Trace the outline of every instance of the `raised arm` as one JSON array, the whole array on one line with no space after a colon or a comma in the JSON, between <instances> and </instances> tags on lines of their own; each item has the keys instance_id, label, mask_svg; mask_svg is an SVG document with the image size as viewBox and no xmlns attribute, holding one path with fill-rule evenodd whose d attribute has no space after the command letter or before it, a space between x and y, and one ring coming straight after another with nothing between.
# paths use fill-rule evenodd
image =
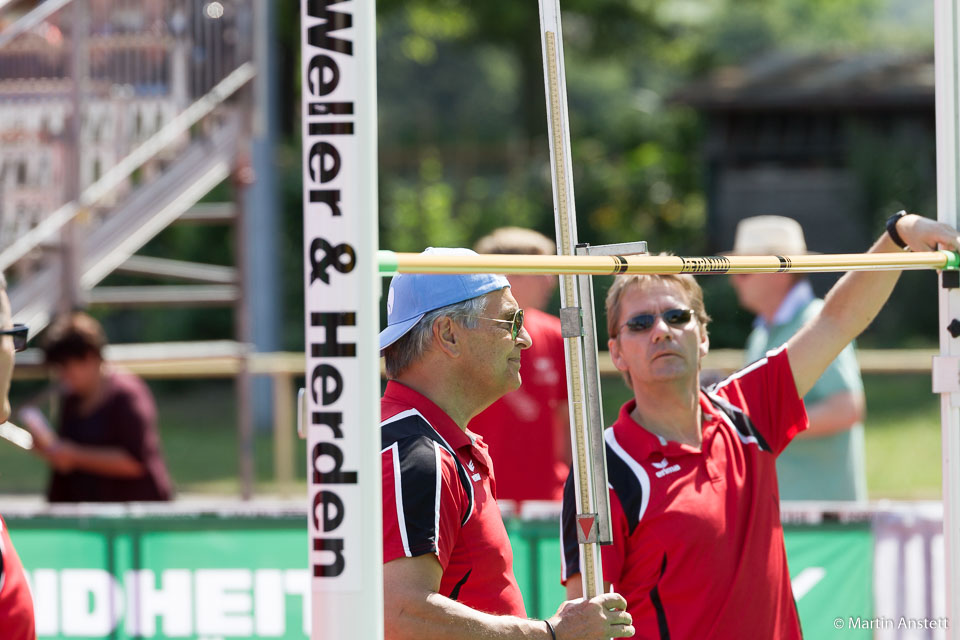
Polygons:
<instances>
[{"instance_id":1,"label":"raised arm","mask_svg":"<svg viewBox=\"0 0 960 640\"><path fill-rule=\"evenodd\" d=\"M858 271L845 274L828 293L822 312L788 341L788 356L799 396L805 395L830 363L846 345L869 326L889 297L900 275L901 271ZM896 229L902 239L914 251L932 251L939 247L954 250L960 249L960 235L951 227L917 215L906 215L897 222ZM885 232L870 249L869 253L885 253L902 251Z\"/></svg>"}]
</instances>

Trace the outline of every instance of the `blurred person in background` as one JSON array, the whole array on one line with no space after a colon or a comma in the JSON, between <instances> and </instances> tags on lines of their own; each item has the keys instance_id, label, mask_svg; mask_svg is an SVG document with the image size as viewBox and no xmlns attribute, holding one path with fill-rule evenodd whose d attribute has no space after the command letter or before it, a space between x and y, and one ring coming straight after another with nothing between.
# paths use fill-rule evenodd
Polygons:
<instances>
[{"instance_id":1,"label":"blurred person in background","mask_svg":"<svg viewBox=\"0 0 960 640\"><path fill-rule=\"evenodd\" d=\"M524 325L532 339L532 346L521 353L522 384L519 389L505 395L471 421L470 429L482 435L497 466L497 499L519 502L533 500L561 500L571 458L564 346L559 318L544 312L558 281L556 275L507 275L513 295L524 312ZM533 230L516 227L502 227L480 239L474 247L477 252L483 254L537 255L556 255L555 242Z\"/></svg>"},{"instance_id":2,"label":"blurred person in background","mask_svg":"<svg viewBox=\"0 0 960 640\"><path fill-rule=\"evenodd\" d=\"M865 402L862 379L852 341L840 353L803 398L811 425L776 459L781 498L787 500L827 500L866 501L865 443L863 425ZM824 300L815 297L811 284L804 274L782 273L730 275L731 281L741 306L757 315L744 352L744 364L755 362L788 340L823 308ZM808 252L801 224L790 218L766 215L747 218L738 223L732 255L802 255Z\"/></svg>"},{"instance_id":3,"label":"blurred person in background","mask_svg":"<svg viewBox=\"0 0 960 640\"><path fill-rule=\"evenodd\" d=\"M6 524L0 515L0 635L6 640L36 640L33 601L21 562L8 533ZM0 272L0 423L6 422L10 414L9 391L14 363L14 353L23 349L26 344L28 328L24 326L14 326L4 277Z\"/></svg>"},{"instance_id":4,"label":"blurred person in background","mask_svg":"<svg viewBox=\"0 0 960 640\"><path fill-rule=\"evenodd\" d=\"M32 406L20 411L19 418L34 434L36 451L54 468L46 496L50 502L95 502L164 501L172 498L171 483L162 454L156 424L156 410L153 397L145 383L135 375L115 369L104 361L102 352L106 344L104 333L98 322L85 313L75 312L56 319L48 330L43 348L46 363L60 382L59 426L55 435L46 427L43 415Z\"/></svg>"}]
</instances>

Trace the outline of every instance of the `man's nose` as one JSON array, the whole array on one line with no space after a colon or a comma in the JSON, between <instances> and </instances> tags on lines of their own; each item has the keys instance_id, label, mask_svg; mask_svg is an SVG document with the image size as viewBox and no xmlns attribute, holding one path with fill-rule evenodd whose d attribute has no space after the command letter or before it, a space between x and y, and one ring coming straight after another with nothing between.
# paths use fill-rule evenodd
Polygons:
<instances>
[{"instance_id":1,"label":"man's nose","mask_svg":"<svg viewBox=\"0 0 960 640\"><path fill-rule=\"evenodd\" d=\"M517 343L521 349L526 349L532 346L532 338L526 328L522 327L517 337Z\"/></svg>"},{"instance_id":2,"label":"man's nose","mask_svg":"<svg viewBox=\"0 0 960 640\"><path fill-rule=\"evenodd\" d=\"M655 315L652 327L650 328L651 338L655 343L663 340L672 340L673 338L671 327L666 321L661 314Z\"/></svg>"}]
</instances>

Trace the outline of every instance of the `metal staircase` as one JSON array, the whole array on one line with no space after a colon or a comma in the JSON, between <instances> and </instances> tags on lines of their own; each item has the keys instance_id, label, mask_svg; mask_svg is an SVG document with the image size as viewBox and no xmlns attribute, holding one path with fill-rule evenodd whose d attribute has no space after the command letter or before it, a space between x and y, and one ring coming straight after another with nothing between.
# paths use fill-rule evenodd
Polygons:
<instances>
[{"instance_id":1,"label":"metal staircase","mask_svg":"<svg viewBox=\"0 0 960 640\"><path fill-rule=\"evenodd\" d=\"M251 34L252 0L213 2L179 0L145 3L134 0L94 3L84 0L47 0L0 32L0 138L13 141L0 147L0 268L8 273L14 318L38 333L57 310L93 303L131 306L140 304L233 305L240 299L237 271L233 268L135 256L139 249L232 174L244 153L251 111L244 89L254 75ZM197 283L174 286L97 288L98 283L116 269Z\"/></svg>"},{"instance_id":2,"label":"metal staircase","mask_svg":"<svg viewBox=\"0 0 960 640\"><path fill-rule=\"evenodd\" d=\"M229 176L239 129L235 121L223 126L209 138L193 142L159 178L137 189L121 204L112 209L106 219L92 228L85 238L80 269L80 284L88 302L96 303L109 302L110 298L95 288L106 276L122 265L153 237L194 205L213 188ZM46 326L52 312L57 309L62 291L60 262L51 260L25 278L21 278L9 292L15 321L27 324L34 331ZM237 298L235 283L217 285L217 291L205 290L206 296L198 296L193 299L198 304L212 297L231 305ZM190 288L181 291L178 297L185 302L190 302ZM107 290L118 301L122 300L121 291Z\"/></svg>"}]
</instances>

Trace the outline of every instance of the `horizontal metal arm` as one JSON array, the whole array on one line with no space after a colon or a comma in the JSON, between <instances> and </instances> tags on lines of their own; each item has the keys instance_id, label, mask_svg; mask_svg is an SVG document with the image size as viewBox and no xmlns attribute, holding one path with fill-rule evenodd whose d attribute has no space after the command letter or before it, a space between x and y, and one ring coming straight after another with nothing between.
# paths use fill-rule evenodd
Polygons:
<instances>
[{"instance_id":1,"label":"horizontal metal arm","mask_svg":"<svg viewBox=\"0 0 960 640\"><path fill-rule=\"evenodd\" d=\"M402 273L452 274L457 273L541 274L579 274L602 275L629 273L642 274L722 274L787 272L798 273L885 270L956 269L960 266L960 256L954 252L942 250L929 252L870 253L856 254L825 254L790 256L718 256L696 257L636 255L620 256L480 255L472 256L427 255L411 253L378 252L381 276Z\"/></svg>"}]
</instances>

